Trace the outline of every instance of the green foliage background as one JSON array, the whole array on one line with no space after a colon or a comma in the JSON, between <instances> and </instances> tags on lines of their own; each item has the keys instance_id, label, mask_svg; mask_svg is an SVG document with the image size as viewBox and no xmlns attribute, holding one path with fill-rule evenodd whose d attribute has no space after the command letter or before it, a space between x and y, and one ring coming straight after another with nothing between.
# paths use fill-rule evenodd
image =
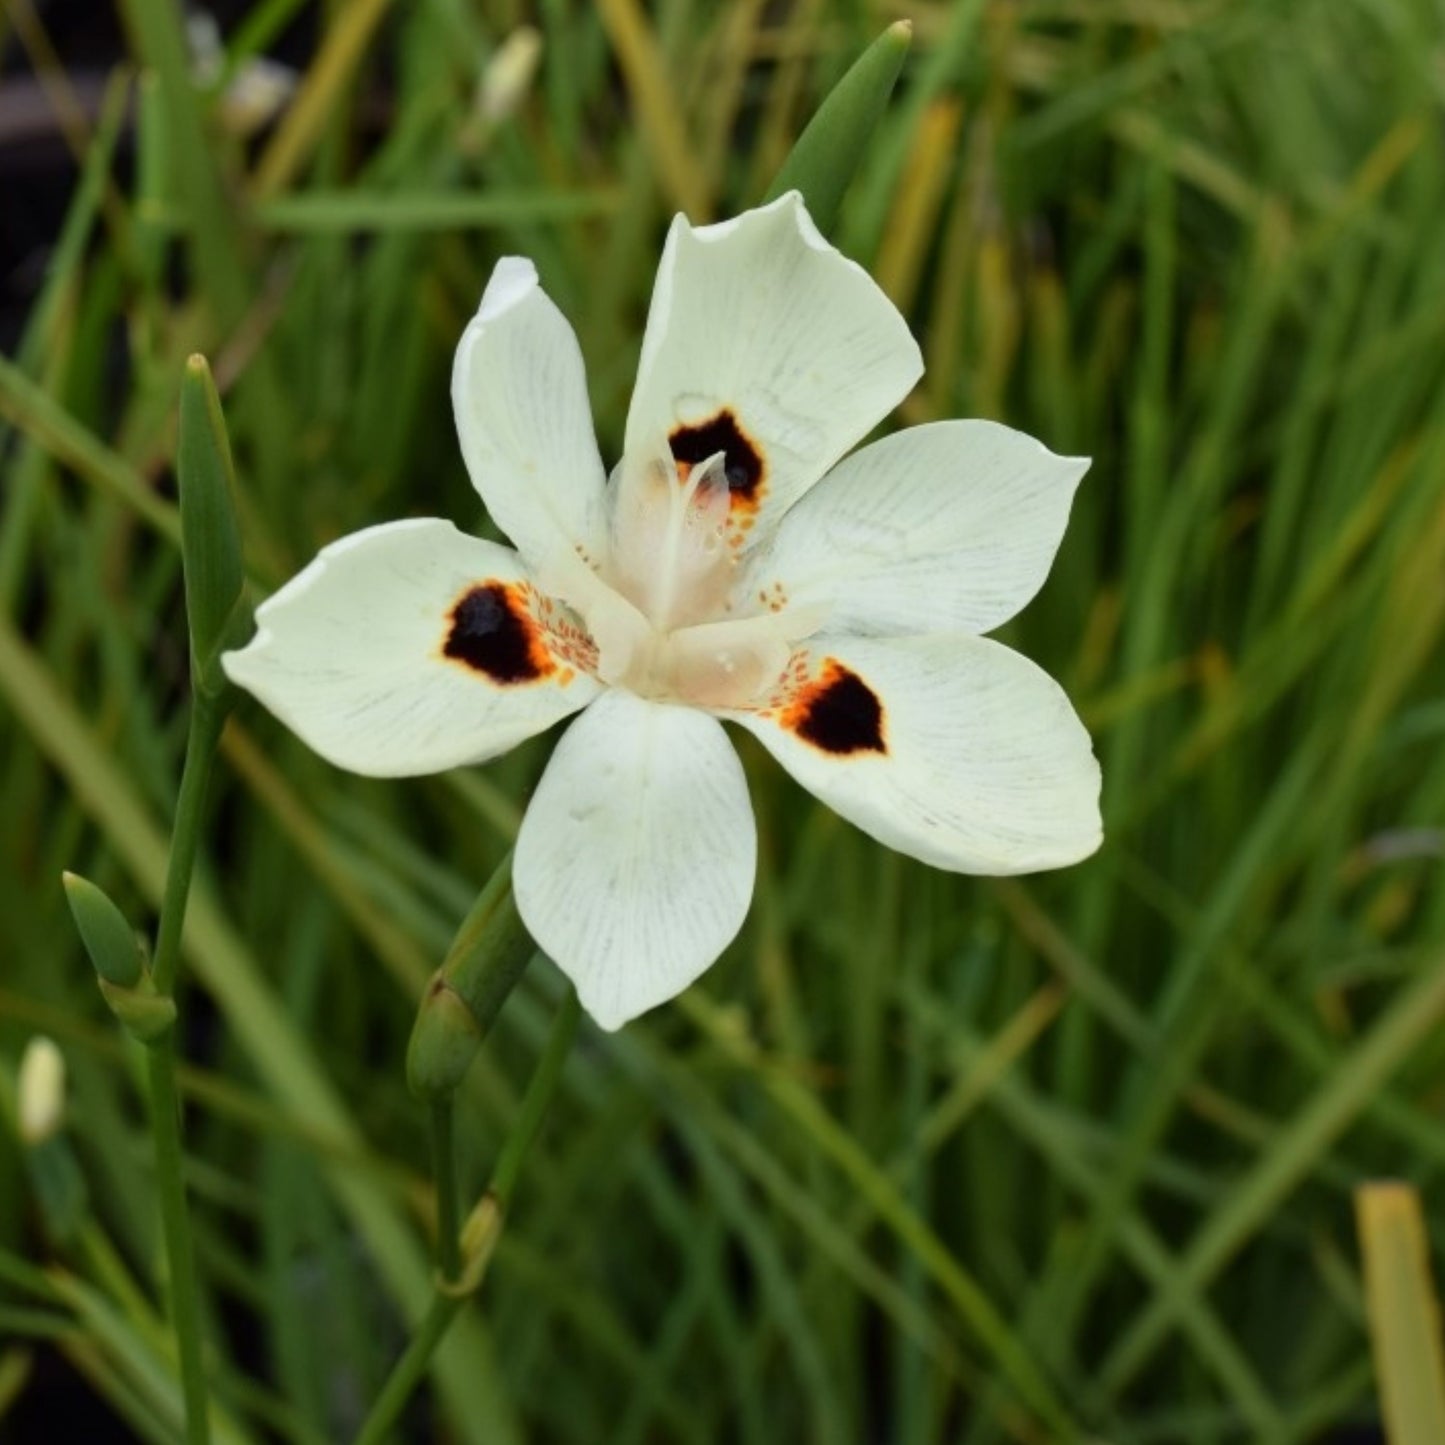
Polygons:
<instances>
[{"instance_id":1,"label":"green foliage background","mask_svg":"<svg viewBox=\"0 0 1445 1445\"><path fill-rule=\"evenodd\" d=\"M1105 770L1106 848L1069 873L1005 883L942 876L883 852L814 803L749 746L764 861L744 936L686 1000L613 1037L585 1028L488 1279L403 1432L407 1439L591 1441L1330 1441L1377 1416L1350 1198L1365 1177L1439 1178L1445 1005L1445 131L1445 21L1430 0L918 0L913 55L834 231L909 314L929 367L900 420L993 415L1094 461L1051 582L1007 637L1065 681L1095 734ZM233 65L311 15L322 42L281 126L244 145L187 84L175 11L165 0L125 0L140 88L136 171L112 163L124 96L74 134L87 166L20 347L0 363L0 1111L11 1101L18 1048L37 1029L62 1042L72 1073L69 1131L90 1202L69 1222L39 1210L34 1165L0 1128L0 1432L37 1440L39 1408L77 1379L140 1439L175 1439L176 1397L156 1308L157 1221L133 1058L106 1015L64 909L60 870L86 872L145 924L157 899L185 729L186 654L170 462L184 356L211 356L231 423L253 579L274 587L335 535L408 514L485 526L458 457L446 388L451 351L498 254L527 253L582 338L605 454L615 457L661 233L672 210L723 216L757 201L828 84L901 7L857 3L261 0L231 37ZM479 772L392 785L337 774L249 705L226 736L209 856L187 933L190 1172L226 1440L331 1441L353 1431L428 1292L426 1139L401 1068L415 997L462 914L504 852L550 739ZM479 1187L542 1044L560 978L535 964L465 1090L462 1176ZM476 81L501 36L531 18L546 36L537 84L511 118L478 119ZM54 88L63 85L21 4L0 19Z\"/></svg>"}]
</instances>

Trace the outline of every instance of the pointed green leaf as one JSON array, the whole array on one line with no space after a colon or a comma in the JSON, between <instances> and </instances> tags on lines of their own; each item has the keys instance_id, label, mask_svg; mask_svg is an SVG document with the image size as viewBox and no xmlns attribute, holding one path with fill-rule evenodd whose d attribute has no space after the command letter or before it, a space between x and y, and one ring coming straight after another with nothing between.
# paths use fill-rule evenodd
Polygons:
<instances>
[{"instance_id":1,"label":"pointed green leaf","mask_svg":"<svg viewBox=\"0 0 1445 1445\"><path fill-rule=\"evenodd\" d=\"M825 233L831 228L843 196L883 115L912 41L912 24L904 19L888 27L851 67L824 100L791 151L769 190L768 201L794 189L801 192L813 221Z\"/></svg>"}]
</instances>

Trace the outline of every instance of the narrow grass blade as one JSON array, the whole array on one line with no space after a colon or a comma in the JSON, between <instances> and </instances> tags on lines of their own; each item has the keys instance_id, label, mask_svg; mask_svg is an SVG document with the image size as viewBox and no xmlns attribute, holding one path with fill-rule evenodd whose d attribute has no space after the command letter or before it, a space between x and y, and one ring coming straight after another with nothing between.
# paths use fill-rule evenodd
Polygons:
<instances>
[{"instance_id":1,"label":"narrow grass blade","mask_svg":"<svg viewBox=\"0 0 1445 1445\"><path fill-rule=\"evenodd\" d=\"M1390 1445L1436 1445L1445 1439L1445 1361L1442 1357L1440 1310L1431 1274L1428 1244L1419 1195L1412 1187L1399 1183L1362 1184L1356 1194L1357 1221L1363 1258L1370 1327L1383 1415Z\"/></svg>"}]
</instances>

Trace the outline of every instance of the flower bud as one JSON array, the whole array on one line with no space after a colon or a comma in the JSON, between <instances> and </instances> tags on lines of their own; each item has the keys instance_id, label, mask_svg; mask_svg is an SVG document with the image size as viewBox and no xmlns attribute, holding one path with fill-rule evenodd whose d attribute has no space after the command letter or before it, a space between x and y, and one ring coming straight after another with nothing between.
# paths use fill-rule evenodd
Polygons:
<instances>
[{"instance_id":1,"label":"flower bud","mask_svg":"<svg viewBox=\"0 0 1445 1445\"><path fill-rule=\"evenodd\" d=\"M498 124L514 113L525 99L536 73L544 44L540 32L532 26L522 25L513 30L498 47L485 68L479 84L477 108L484 120L490 124Z\"/></svg>"},{"instance_id":2,"label":"flower bud","mask_svg":"<svg viewBox=\"0 0 1445 1445\"><path fill-rule=\"evenodd\" d=\"M299 74L295 69L263 56L247 61L240 67L221 99L220 116L227 131L243 138L250 137L271 123L295 94L299 83Z\"/></svg>"},{"instance_id":3,"label":"flower bud","mask_svg":"<svg viewBox=\"0 0 1445 1445\"><path fill-rule=\"evenodd\" d=\"M243 61L235 71L220 98L219 117L226 130L243 138L250 136L271 122L296 91L299 77L294 69L263 56L254 56ZM210 89L221 81L225 71L226 53L219 26L214 15L204 11L192 11L187 16L185 28L192 59L192 77L202 88Z\"/></svg>"},{"instance_id":4,"label":"flower bud","mask_svg":"<svg viewBox=\"0 0 1445 1445\"><path fill-rule=\"evenodd\" d=\"M432 976L419 1009L408 1047L407 1064L409 1084L415 1094L422 1097L433 1097L450 1092L458 1086L479 1050L483 1032L469 1005L448 982L440 969Z\"/></svg>"},{"instance_id":5,"label":"flower bud","mask_svg":"<svg viewBox=\"0 0 1445 1445\"><path fill-rule=\"evenodd\" d=\"M511 884L511 857L500 865L463 922L443 962L430 981L420 1005L407 1052L408 1085L417 1097L434 1100L457 1089L507 998L536 948L517 912Z\"/></svg>"},{"instance_id":6,"label":"flower bud","mask_svg":"<svg viewBox=\"0 0 1445 1445\"><path fill-rule=\"evenodd\" d=\"M139 940L119 909L103 890L77 874L65 872L62 879L70 909L85 948L96 971L102 981L118 988L134 988L141 982L145 969Z\"/></svg>"},{"instance_id":7,"label":"flower bud","mask_svg":"<svg viewBox=\"0 0 1445 1445\"><path fill-rule=\"evenodd\" d=\"M63 1056L52 1039L37 1035L29 1041L21 1057L16 1084L16 1121L28 1180L47 1233L58 1242L69 1241L83 1222L87 1208L87 1189L73 1147L64 1132L66 1105L66 1071Z\"/></svg>"},{"instance_id":8,"label":"flower bud","mask_svg":"<svg viewBox=\"0 0 1445 1445\"><path fill-rule=\"evenodd\" d=\"M188 359L181 395L178 464L183 561L194 687L204 695L215 696L230 687L219 663L220 652L243 641L251 629L251 615L245 600L241 540L233 501L234 475L228 439L219 400L205 357L194 355Z\"/></svg>"},{"instance_id":9,"label":"flower bud","mask_svg":"<svg viewBox=\"0 0 1445 1445\"><path fill-rule=\"evenodd\" d=\"M903 19L889 26L866 50L827 95L794 146L767 195L769 202L791 190L800 191L812 219L823 234L829 231L848 186L882 118L912 41L911 23Z\"/></svg>"},{"instance_id":10,"label":"flower bud","mask_svg":"<svg viewBox=\"0 0 1445 1445\"><path fill-rule=\"evenodd\" d=\"M97 973L100 990L113 1014L134 1037L145 1043L154 1042L172 1025L176 1017L175 1001L158 993L150 978L140 940L114 902L100 888L77 874L63 873L63 881L70 907L83 943Z\"/></svg>"},{"instance_id":11,"label":"flower bud","mask_svg":"<svg viewBox=\"0 0 1445 1445\"><path fill-rule=\"evenodd\" d=\"M63 1125L65 1108L65 1066L63 1057L57 1045L47 1036L35 1036L27 1044L20 1062L17 1084L17 1120L20 1139L27 1147L37 1147L58 1134Z\"/></svg>"}]
</instances>

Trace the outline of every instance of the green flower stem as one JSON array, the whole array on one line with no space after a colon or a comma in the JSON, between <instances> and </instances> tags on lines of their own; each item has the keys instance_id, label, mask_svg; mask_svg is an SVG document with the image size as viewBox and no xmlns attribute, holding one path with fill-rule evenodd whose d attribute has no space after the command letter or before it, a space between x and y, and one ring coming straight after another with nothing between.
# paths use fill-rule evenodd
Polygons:
<instances>
[{"instance_id":1,"label":"green flower stem","mask_svg":"<svg viewBox=\"0 0 1445 1445\"><path fill-rule=\"evenodd\" d=\"M578 1028L582 1008L575 990L569 987L560 1007L544 1052L526 1092L519 1115L504 1144L487 1190L503 1213L508 1209L526 1157L536 1137L556 1089Z\"/></svg>"},{"instance_id":2,"label":"green flower stem","mask_svg":"<svg viewBox=\"0 0 1445 1445\"><path fill-rule=\"evenodd\" d=\"M199 1303L187 1200L182 1181L182 1148L174 1047L168 1043L159 1043L148 1048L147 1069L154 1154L167 1259L171 1321L176 1337L185 1412L185 1438L188 1445L208 1445L207 1392L202 1355Z\"/></svg>"},{"instance_id":3,"label":"green flower stem","mask_svg":"<svg viewBox=\"0 0 1445 1445\"><path fill-rule=\"evenodd\" d=\"M391 1373L356 1439L355 1445L380 1445L428 1368L431 1359L465 1300L465 1296L437 1291L421 1324Z\"/></svg>"},{"instance_id":4,"label":"green flower stem","mask_svg":"<svg viewBox=\"0 0 1445 1445\"><path fill-rule=\"evenodd\" d=\"M198 849L207 787L227 708L215 700L196 694L193 699L186 752L152 964L152 979L158 993L168 997L174 994L183 924Z\"/></svg>"},{"instance_id":5,"label":"green flower stem","mask_svg":"<svg viewBox=\"0 0 1445 1445\"><path fill-rule=\"evenodd\" d=\"M557 1088L580 1021L580 1002L570 987L555 1018L545 1050L529 1083L520 1112L504 1144L488 1186L469 1217L462 1235L462 1263L454 1284L443 1278L423 1321L391 1373L355 1441L355 1445L381 1445L425 1373L432 1358L465 1301L480 1286L529 1151Z\"/></svg>"},{"instance_id":6,"label":"green flower stem","mask_svg":"<svg viewBox=\"0 0 1445 1445\"><path fill-rule=\"evenodd\" d=\"M183 1179L180 1105L176 1079L176 1031L171 1027L150 1043L147 1052L150 1115L162 1227L166 1247L171 1322L176 1338L185 1413L186 1445L206 1445L209 1440L207 1389L203 1364L199 1299L188 1208ZM170 999L174 995L182 930L198 848L207 786L225 714L224 705L196 694L193 700L186 752L152 966L152 979L160 997Z\"/></svg>"},{"instance_id":7,"label":"green flower stem","mask_svg":"<svg viewBox=\"0 0 1445 1445\"><path fill-rule=\"evenodd\" d=\"M430 1127L434 1185L436 1198L437 1260L441 1277L448 1282L456 1281L460 1273L461 1265L454 1137L454 1095L449 1094L431 1101L430 1110Z\"/></svg>"}]
</instances>

